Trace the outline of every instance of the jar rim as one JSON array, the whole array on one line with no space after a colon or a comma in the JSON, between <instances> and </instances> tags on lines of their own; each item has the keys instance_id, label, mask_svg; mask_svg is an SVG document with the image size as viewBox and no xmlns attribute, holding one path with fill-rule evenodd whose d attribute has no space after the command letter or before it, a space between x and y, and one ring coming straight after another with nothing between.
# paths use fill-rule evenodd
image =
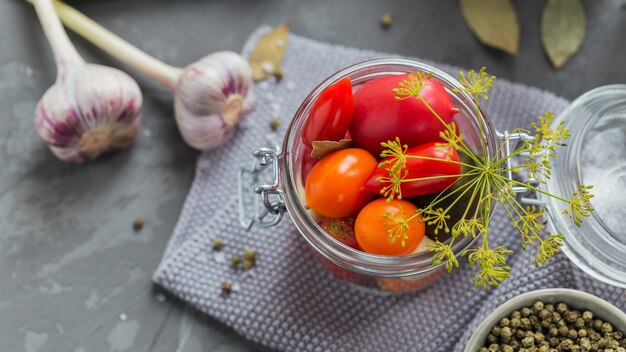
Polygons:
<instances>
[{"instance_id":1,"label":"jar rim","mask_svg":"<svg viewBox=\"0 0 626 352\"><path fill-rule=\"evenodd\" d=\"M316 251L337 265L363 274L390 277L398 277L419 274L434 270L446 263L432 266L432 253L427 251L401 256L388 256L372 254L350 248L325 233L319 224L311 218L298 195L298 190L294 180L294 164L291 155L292 149L297 142L295 137L306 119L308 110L316 100L324 89L347 76L357 76L365 80L377 76L412 73L418 71L428 73L445 87L451 97L468 104L465 108L465 116L472 117L472 123L480 124L485 134L487 145L487 153L491 156L497 153L497 136L494 125L481 108L479 115L475 110L473 98L463 90L461 83L450 75L435 67L419 62L402 59L377 59L363 62L342 69L321 82L304 100L298 109L287 130L283 145L281 182L283 186L287 211L301 234ZM457 256L476 240L471 236L459 237L452 247ZM459 107L460 111L465 107Z\"/></svg>"}]
</instances>

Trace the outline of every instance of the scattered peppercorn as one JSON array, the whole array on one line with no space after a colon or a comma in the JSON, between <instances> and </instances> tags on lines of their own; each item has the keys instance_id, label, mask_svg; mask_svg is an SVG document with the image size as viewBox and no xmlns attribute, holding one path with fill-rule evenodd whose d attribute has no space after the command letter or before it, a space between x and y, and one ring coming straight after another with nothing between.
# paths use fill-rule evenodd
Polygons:
<instances>
[{"instance_id":1,"label":"scattered peppercorn","mask_svg":"<svg viewBox=\"0 0 626 352\"><path fill-rule=\"evenodd\" d=\"M245 271L251 270L254 265L254 261L249 260L245 258L242 264L242 269Z\"/></svg>"},{"instance_id":2,"label":"scattered peppercorn","mask_svg":"<svg viewBox=\"0 0 626 352\"><path fill-rule=\"evenodd\" d=\"M380 19L380 23L383 28L388 29L393 23L393 19L391 15L387 13L386 13L382 15Z\"/></svg>"},{"instance_id":3,"label":"scattered peppercorn","mask_svg":"<svg viewBox=\"0 0 626 352\"><path fill-rule=\"evenodd\" d=\"M214 238L212 241L212 246L213 250L219 251L220 250L223 248L225 243L223 239L219 238Z\"/></svg>"},{"instance_id":4,"label":"scattered peppercorn","mask_svg":"<svg viewBox=\"0 0 626 352\"><path fill-rule=\"evenodd\" d=\"M231 258L231 263L230 261L231 267L235 268L238 267L241 262L241 259L239 255L233 255Z\"/></svg>"},{"instance_id":5,"label":"scattered peppercorn","mask_svg":"<svg viewBox=\"0 0 626 352\"><path fill-rule=\"evenodd\" d=\"M133 222L133 227L134 231L139 231L143 228L144 224L144 220L140 217L136 217Z\"/></svg>"},{"instance_id":6,"label":"scattered peppercorn","mask_svg":"<svg viewBox=\"0 0 626 352\"><path fill-rule=\"evenodd\" d=\"M221 291L223 295L230 295L230 294L232 290L232 284L228 282L222 282L221 285Z\"/></svg>"},{"instance_id":7,"label":"scattered peppercorn","mask_svg":"<svg viewBox=\"0 0 626 352\"><path fill-rule=\"evenodd\" d=\"M279 127L281 123L280 119L276 118L273 118L270 123L270 128L271 126L272 131L276 131Z\"/></svg>"},{"instance_id":8,"label":"scattered peppercorn","mask_svg":"<svg viewBox=\"0 0 626 352\"><path fill-rule=\"evenodd\" d=\"M246 259L254 262L255 260L256 262L256 253L253 249L249 248L246 248L243 255L244 259Z\"/></svg>"}]
</instances>

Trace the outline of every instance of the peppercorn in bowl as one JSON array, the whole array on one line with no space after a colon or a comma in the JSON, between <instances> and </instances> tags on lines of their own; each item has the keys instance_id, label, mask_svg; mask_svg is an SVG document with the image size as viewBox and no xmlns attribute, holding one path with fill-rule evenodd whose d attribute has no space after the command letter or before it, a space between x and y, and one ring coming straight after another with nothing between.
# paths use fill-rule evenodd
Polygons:
<instances>
[{"instance_id":1,"label":"peppercorn in bowl","mask_svg":"<svg viewBox=\"0 0 626 352\"><path fill-rule=\"evenodd\" d=\"M483 320L471 336L465 348L465 352L536 352L585 351L626 352L626 314L611 304L593 295L576 290L556 288L558 289L545 289L528 292L518 296L502 304Z\"/></svg>"}]
</instances>

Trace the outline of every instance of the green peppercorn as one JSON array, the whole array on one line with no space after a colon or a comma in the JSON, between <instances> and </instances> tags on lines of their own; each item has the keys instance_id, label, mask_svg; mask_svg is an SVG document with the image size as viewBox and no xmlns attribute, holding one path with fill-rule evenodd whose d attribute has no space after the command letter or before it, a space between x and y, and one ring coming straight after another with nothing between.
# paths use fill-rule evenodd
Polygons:
<instances>
[{"instance_id":1,"label":"green peppercorn","mask_svg":"<svg viewBox=\"0 0 626 352\"><path fill-rule=\"evenodd\" d=\"M522 329L518 329L516 333L515 332L515 337L521 340L522 339L526 337L525 331Z\"/></svg>"},{"instance_id":2,"label":"green peppercorn","mask_svg":"<svg viewBox=\"0 0 626 352\"><path fill-rule=\"evenodd\" d=\"M533 309L535 312L536 313L544 309L544 303L540 301L535 301L533 305Z\"/></svg>"},{"instance_id":3,"label":"green peppercorn","mask_svg":"<svg viewBox=\"0 0 626 352\"><path fill-rule=\"evenodd\" d=\"M604 333L609 333L613 331L613 326L609 323L605 322L601 327L601 331Z\"/></svg>"},{"instance_id":4,"label":"green peppercorn","mask_svg":"<svg viewBox=\"0 0 626 352\"><path fill-rule=\"evenodd\" d=\"M223 239L220 238L216 238L212 240L212 246L213 250L219 251L220 250L223 248L225 243Z\"/></svg>"},{"instance_id":5,"label":"green peppercorn","mask_svg":"<svg viewBox=\"0 0 626 352\"><path fill-rule=\"evenodd\" d=\"M622 347L619 347L614 351L619 352L626 352L626 348Z\"/></svg>"},{"instance_id":6,"label":"green peppercorn","mask_svg":"<svg viewBox=\"0 0 626 352\"><path fill-rule=\"evenodd\" d=\"M562 318L560 314L561 313L555 312L553 312L552 315L552 320L555 322L557 322L561 320Z\"/></svg>"},{"instance_id":7,"label":"green peppercorn","mask_svg":"<svg viewBox=\"0 0 626 352\"><path fill-rule=\"evenodd\" d=\"M529 319L532 326L533 324L533 326L537 324L538 322L539 324L539 318L535 315L531 315L530 317L529 315Z\"/></svg>"},{"instance_id":8,"label":"green peppercorn","mask_svg":"<svg viewBox=\"0 0 626 352\"><path fill-rule=\"evenodd\" d=\"M500 346L499 345L494 343L489 346L489 351L498 352Z\"/></svg>"},{"instance_id":9,"label":"green peppercorn","mask_svg":"<svg viewBox=\"0 0 626 352\"><path fill-rule=\"evenodd\" d=\"M242 269L245 271L251 270L254 265L254 261L253 261L246 259L242 262Z\"/></svg>"},{"instance_id":10,"label":"green peppercorn","mask_svg":"<svg viewBox=\"0 0 626 352\"><path fill-rule=\"evenodd\" d=\"M578 337L578 333L577 330L573 329L570 329L568 332L567 337L573 340L574 340Z\"/></svg>"},{"instance_id":11,"label":"green peppercorn","mask_svg":"<svg viewBox=\"0 0 626 352\"><path fill-rule=\"evenodd\" d=\"M491 332L493 335L497 337L500 336L500 328L501 330L500 326L496 325L492 327Z\"/></svg>"},{"instance_id":12,"label":"green peppercorn","mask_svg":"<svg viewBox=\"0 0 626 352\"><path fill-rule=\"evenodd\" d=\"M393 20L392 16L390 14L386 13L381 16L380 21L381 26L386 29L392 26Z\"/></svg>"},{"instance_id":13,"label":"green peppercorn","mask_svg":"<svg viewBox=\"0 0 626 352\"><path fill-rule=\"evenodd\" d=\"M568 306L564 303L558 303L556 307L557 312L561 314L563 314L568 311Z\"/></svg>"},{"instance_id":14,"label":"green peppercorn","mask_svg":"<svg viewBox=\"0 0 626 352\"><path fill-rule=\"evenodd\" d=\"M578 317L574 323L576 327L580 329L581 328L585 326L585 322L583 318L582 317Z\"/></svg>"},{"instance_id":15,"label":"green peppercorn","mask_svg":"<svg viewBox=\"0 0 626 352\"><path fill-rule=\"evenodd\" d=\"M530 319L526 318L522 318L521 321L521 328L527 330L531 329L531 324Z\"/></svg>"},{"instance_id":16,"label":"green peppercorn","mask_svg":"<svg viewBox=\"0 0 626 352\"><path fill-rule=\"evenodd\" d=\"M542 328L546 330L549 330L553 324L552 323L551 319L544 319L546 320L542 320L541 325Z\"/></svg>"},{"instance_id":17,"label":"green peppercorn","mask_svg":"<svg viewBox=\"0 0 626 352\"><path fill-rule=\"evenodd\" d=\"M572 340L570 339L566 339L562 341L560 345L561 349L562 349L566 351L570 351L572 347L574 344Z\"/></svg>"},{"instance_id":18,"label":"green peppercorn","mask_svg":"<svg viewBox=\"0 0 626 352\"><path fill-rule=\"evenodd\" d=\"M616 351L612 348L606 348L605 347L604 352L614 352Z\"/></svg>"},{"instance_id":19,"label":"green peppercorn","mask_svg":"<svg viewBox=\"0 0 626 352\"><path fill-rule=\"evenodd\" d=\"M521 312L519 311L513 311L510 316L512 320L513 319L516 318L521 319L522 315L521 317Z\"/></svg>"},{"instance_id":20,"label":"green peppercorn","mask_svg":"<svg viewBox=\"0 0 626 352\"><path fill-rule=\"evenodd\" d=\"M550 336L554 337L558 336L559 332L559 331L560 330L555 327L551 328L550 328L549 332Z\"/></svg>"},{"instance_id":21,"label":"green peppercorn","mask_svg":"<svg viewBox=\"0 0 626 352\"><path fill-rule=\"evenodd\" d=\"M536 342L540 342L545 340L545 338L544 334L539 331L534 333L534 338Z\"/></svg>"},{"instance_id":22,"label":"green peppercorn","mask_svg":"<svg viewBox=\"0 0 626 352\"><path fill-rule=\"evenodd\" d=\"M534 337L530 336L531 337L527 337L523 339L522 340L522 346L526 347L527 348L533 347L535 345L535 341Z\"/></svg>"},{"instance_id":23,"label":"green peppercorn","mask_svg":"<svg viewBox=\"0 0 626 352\"><path fill-rule=\"evenodd\" d=\"M230 294L232 290L232 284L228 282L222 282L221 285L221 291L223 295L230 295Z\"/></svg>"},{"instance_id":24,"label":"green peppercorn","mask_svg":"<svg viewBox=\"0 0 626 352\"><path fill-rule=\"evenodd\" d=\"M550 346L553 347L557 347L559 345L560 341L558 337L551 337L549 340Z\"/></svg>"},{"instance_id":25,"label":"green peppercorn","mask_svg":"<svg viewBox=\"0 0 626 352\"><path fill-rule=\"evenodd\" d=\"M538 317L543 320L544 320L548 319L551 315L550 311L546 310L548 309L543 309L538 312Z\"/></svg>"},{"instance_id":26,"label":"green peppercorn","mask_svg":"<svg viewBox=\"0 0 626 352\"><path fill-rule=\"evenodd\" d=\"M567 322L572 323L574 323L576 320L580 315L581 314L577 311L570 311L566 316L566 318Z\"/></svg>"},{"instance_id":27,"label":"green peppercorn","mask_svg":"<svg viewBox=\"0 0 626 352\"><path fill-rule=\"evenodd\" d=\"M559 329L559 334L562 336L567 336L569 332L569 328L568 330L567 326L560 326Z\"/></svg>"},{"instance_id":28,"label":"green peppercorn","mask_svg":"<svg viewBox=\"0 0 626 352\"><path fill-rule=\"evenodd\" d=\"M588 334L586 329L579 329L578 332L578 336L582 338L583 338L587 337L587 333Z\"/></svg>"},{"instance_id":29,"label":"green peppercorn","mask_svg":"<svg viewBox=\"0 0 626 352\"><path fill-rule=\"evenodd\" d=\"M574 352L581 352L580 346L575 344L571 347L571 350L569 351Z\"/></svg>"},{"instance_id":30,"label":"green peppercorn","mask_svg":"<svg viewBox=\"0 0 626 352\"><path fill-rule=\"evenodd\" d=\"M593 327L596 331L600 332L602 327L602 325L604 322L600 319L595 319L593 323Z\"/></svg>"},{"instance_id":31,"label":"green peppercorn","mask_svg":"<svg viewBox=\"0 0 626 352\"><path fill-rule=\"evenodd\" d=\"M602 348L606 347L607 343L607 340L603 338L600 338L597 343L600 348Z\"/></svg>"},{"instance_id":32,"label":"green peppercorn","mask_svg":"<svg viewBox=\"0 0 626 352\"><path fill-rule=\"evenodd\" d=\"M549 352L550 349L548 345L545 345L541 346L538 350L538 352Z\"/></svg>"},{"instance_id":33,"label":"green peppercorn","mask_svg":"<svg viewBox=\"0 0 626 352\"><path fill-rule=\"evenodd\" d=\"M509 342L509 346L511 346L514 350L515 351L519 350L520 346L520 342L517 340L511 340L513 341Z\"/></svg>"},{"instance_id":34,"label":"green peppercorn","mask_svg":"<svg viewBox=\"0 0 626 352\"><path fill-rule=\"evenodd\" d=\"M241 261L241 259L239 255L232 255L230 263L231 267L235 268L238 267Z\"/></svg>"},{"instance_id":35,"label":"green peppercorn","mask_svg":"<svg viewBox=\"0 0 626 352\"><path fill-rule=\"evenodd\" d=\"M552 312L556 309L555 308L553 304L547 304L545 305L545 309L546 309L551 312Z\"/></svg>"},{"instance_id":36,"label":"green peppercorn","mask_svg":"<svg viewBox=\"0 0 626 352\"><path fill-rule=\"evenodd\" d=\"M257 258L256 257L256 253L253 249L249 248L246 248L244 251L243 257L246 259L254 262Z\"/></svg>"},{"instance_id":37,"label":"green peppercorn","mask_svg":"<svg viewBox=\"0 0 626 352\"><path fill-rule=\"evenodd\" d=\"M511 346L507 345L503 345L505 346L502 346L501 351L504 352L514 352L514 350Z\"/></svg>"},{"instance_id":38,"label":"green peppercorn","mask_svg":"<svg viewBox=\"0 0 626 352\"><path fill-rule=\"evenodd\" d=\"M584 311L582 315L582 317L587 323L587 321L591 321L593 318L593 313L589 311Z\"/></svg>"},{"instance_id":39,"label":"green peppercorn","mask_svg":"<svg viewBox=\"0 0 626 352\"><path fill-rule=\"evenodd\" d=\"M610 349L611 348L615 349L619 347L619 343L615 340L608 340L607 345Z\"/></svg>"},{"instance_id":40,"label":"green peppercorn","mask_svg":"<svg viewBox=\"0 0 626 352\"><path fill-rule=\"evenodd\" d=\"M510 320L507 318L505 317L501 319L499 323L501 327L505 327L510 326Z\"/></svg>"},{"instance_id":41,"label":"green peppercorn","mask_svg":"<svg viewBox=\"0 0 626 352\"><path fill-rule=\"evenodd\" d=\"M510 339L513 335L512 331L511 331L510 327L506 326L500 329L500 337L504 339Z\"/></svg>"},{"instance_id":42,"label":"green peppercorn","mask_svg":"<svg viewBox=\"0 0 626 352\"><path fill-rule=\"evenodd\" d=\"M580 345L583 351L584 350L589 351L591 348L591 342L588 338L584 337L583 336L580 340Z\"/></svg>"},{"instance_id":43,"label":"green peppercorn","mask_svg":"<svg viewBox=\"0 0 626 352\"><path fill-rule=\"evenodd\" d=\"M523 317L529 317L532 313L531 309L527 307L523 307L521 310L521 313Z\"/></svg>"},{"instance_id":44,"label":"green peppercorn","mask_svg":"<svg viewBox=\"0 0 626 352\"><path fill-rule=\"evenodd\" d=\"M490 334L487 336L487 340L490 344L494 344L498 342L498 338L492 334Z\"/></svg>"},{"instance_id":45,"label":"green peppercorn","mask_svg":"<svg viewBox=\"0 0 626 352\"><path fill-rule=\"evenodd\" d=\"M618 330L613 333L613 338L617 340L622 340L624 338L624 334L623 332Z\"/></svg>"},{"instance_id":46,"label":"green peppercorn","mask_svg":"<svg viewBox=\"0 0 626 352\"><path fill-rule=\"evenodd\" d=\"M602 336L598 333L594 331L592 331L589 336L590 336L591 341L594 342L598 341L601 337Z\"/></svg>"}]
</instances>

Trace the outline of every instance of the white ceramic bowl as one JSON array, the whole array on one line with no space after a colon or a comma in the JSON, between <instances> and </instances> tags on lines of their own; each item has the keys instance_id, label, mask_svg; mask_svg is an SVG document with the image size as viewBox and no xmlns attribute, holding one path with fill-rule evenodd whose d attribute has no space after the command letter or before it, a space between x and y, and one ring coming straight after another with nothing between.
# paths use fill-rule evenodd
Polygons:
<instances>
[{"instance_id":1,"label":"white ceramic bowl","mask_svg":"<svg viewBox=\"0 0 626 352\"><path fill-rule=\"evenodd\" d=\"M558 289L545 289L528 292L515 297L502 304L484 319L471 336L465 348L464 352L477 352L480 348L484 346L485 341L492 327L498 323L503 318L509 316L512 311L521 309L523 307L532 305L535 301L539 300L545 303L551 303L564 302L569 306L579 310L589 310L597 317L612 324L616 330L626 332L626 313L609 303L593 295L580 291L569 289Z\"/></svg>"}]
</instances>

